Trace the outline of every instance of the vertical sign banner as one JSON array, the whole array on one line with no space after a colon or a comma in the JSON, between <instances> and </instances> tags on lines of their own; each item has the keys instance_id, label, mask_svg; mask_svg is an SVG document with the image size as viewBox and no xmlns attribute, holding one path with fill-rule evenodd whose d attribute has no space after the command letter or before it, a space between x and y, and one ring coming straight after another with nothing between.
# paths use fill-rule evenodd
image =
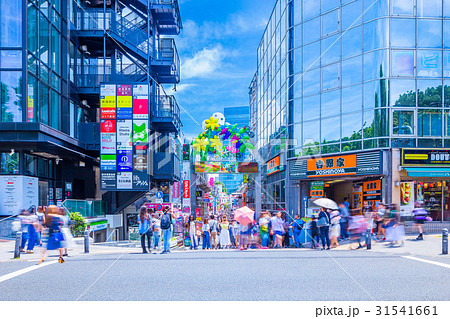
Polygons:
<instances>
[{"instance_id":1,"label":"vertical sign banner","mask_svg":"<svg viewBox=\"0 0 450 319\"><path fill-rule=\"evenodd\" d=\"M117 120L117 150L119 151L123 150L132 151L132 139L131 141L132 133L132 120Z\"/></svg>"},{"instance_id":2,"label":"vertical sign banner","mask_svg":"<svg viewBox=\"0 0 450 319\"><path fill-rule=\"evenodd\" d=\"M402 216L411 216L414 209L414 182L402 182L400 185L401 196L400 201L400 212Z\"/></svg>"},{"instance_id":3,"label":"vertical sign banner","mask_svg":"<svg viewBox=\"0 0 450 319\"><path fill-rule=\"evenodd\" d=\"M188 180L184 180L183 183L183 198L185 199L189 199L190 197L190 181Z\"/></svg>"},{"instance_id":4,"label":"vertical sign banner","mask_svg":"<svg viewBox=\"0 0 450 319\"><path fill-rule=\"evenodd\" d=\"M101 138L100 140L101 144L101 154L115 154L116 152L116 121L114 120L101 120L100 130Z\"/></svg>"},{"instance_id":5,"label":"vertical sign banner","mask_svg":"<svg viewBox=\"0 0 450 319\"><path fill-rule=\"evenodd\" d=\"M27 97L28 95L27 108L27 120L28 122L32 122L34 119L34 91L33 86L29 84L28 87L28 92Z\"/></svg>"},{"instance_id":6,"label":"vertical sign banner","mask_svg":"<svg viewBox=\"0 0 450 319\"><path fill-rule=\"evenodd\" d=\"M117 88L117 119L132 119L133 112L132 105L132 85L118 85Z\"/></svg>"},{"instance_id":7,"label":"vertical sign banner","mask_svg":"<svg viewBox=\"0 0 450 319\"><path fill-rule=\"evenodd\" d=\"M176 199L180 198L180 183L178 182L174 182L172 188L172 198Z\"/></svg>"},{"instance_id":8,"label":"vertical sign banner","mask_svg":"<svg viewBox=\"0 0 450 319\"><path fill-rule=\"evenodd\" d=\"M101 85L100 90L100 103L101 119L115 119L116 117L116 85Z\"/></svg>"},{"instance_id":9,"label":"vertical sign banner","mask_svg":"<svg viewBox=\"0 0 450 319\"><path fill-rule=\"evenodd\" d=\"M149 189L150 181L148 172L149 158L148 148L149 134L149 85L105 84L100 89L101 145L100 160L100 182L102 190L121 190L125 191L134 190L144 191Z\"/></svg>"},{"instance_id":10,"label":"vertical sign banner","mask_svg":"<svg viewBox=\"0 0 450 319\"><path fill-rule=\"evenodd\" d=\"M148 119L149 117L149 89L148 85L134 85L133 88L133 106L132 104L133 110L133 119Z\"/></svg>"}]
</instances>

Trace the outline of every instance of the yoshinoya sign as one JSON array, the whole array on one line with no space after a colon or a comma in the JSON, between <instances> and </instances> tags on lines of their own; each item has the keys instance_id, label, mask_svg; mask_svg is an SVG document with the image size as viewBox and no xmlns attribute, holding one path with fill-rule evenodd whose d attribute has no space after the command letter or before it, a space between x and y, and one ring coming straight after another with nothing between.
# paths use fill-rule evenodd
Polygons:
<instances>
[{"instance_id":1,"label":"yoshinoya sign","mask_svg":"<svg viewBox=\"0 0 450 319\"><path fill-rule=\"evenodd\" d=\"M450 165L450 149L415 149L404 148L402 151L402 166L446 166Z\"/></svg>"},{"instance_id":2,"label":"yoshinoya sign","mask_svg":"<svg viewBox=\"0 0 450 319\"><path fill-rule=\"evenodd\" d=\"M350 154L344 154L335 156L321 157L315 157L295 160L290 162L290 179L304 179L325 177L334 176L369 175L377 175L382 173L382 153L378 151L377 152L373 152Z\"/></svg>"}]
</instances>

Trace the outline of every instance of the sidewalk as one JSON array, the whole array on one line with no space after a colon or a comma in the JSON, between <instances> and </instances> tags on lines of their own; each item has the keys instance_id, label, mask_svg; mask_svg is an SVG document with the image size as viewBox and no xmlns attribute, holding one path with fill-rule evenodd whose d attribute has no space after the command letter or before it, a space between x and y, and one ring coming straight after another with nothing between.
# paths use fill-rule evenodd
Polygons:
<instances>
[{"instance_id":1,"label":"sidewalk","mask_svg":"<svg viewBox=\"0 0 450 319\"><path fill-rule=\"evenodd\" d=\"M69 256L82 256L102 254L109 254L132 253L136 253L141 252L140 246L138 247L120 246L118 247L102 245L96 245L92 244L92 238L89 246L90 251L88 255L84 253L84 243L83 239L74 238L74 243L73 247L70 247L68 251ZM14 254L15 240L8 240L2 239L0 242L0 262L5 262L18 260L13 258ZM42 255L42 251L43 247L36 246L33 254L21 253L19 260L32 261L38 261ZM58 251L54 250L55 251L50 251L46 254L51 257L59 255Z\"/></svg>"},{"instance_id":2,"label":"sidewalk","mask_svg":"<svg viewBox=\"0 0 450 319\"><path fill-rule=\"evenodd\" d=\"M394 247L390 247L390 243L385 241L372 241L372 251L390 254L397 254L415 256L440 257L445 257L450 259L449 255L442 255L442 235L424 235L424 240L419 241L414 239L418 236L416 235L407 235L405 242L403 247L398 244L397 243ZM351 244L349 241L343 241L339 247L333 249L335 250L349 250L352 245L354 250L359 244L355 243ZM362 250L368 250L365 246Z\"/></svg>"}]
</instances>

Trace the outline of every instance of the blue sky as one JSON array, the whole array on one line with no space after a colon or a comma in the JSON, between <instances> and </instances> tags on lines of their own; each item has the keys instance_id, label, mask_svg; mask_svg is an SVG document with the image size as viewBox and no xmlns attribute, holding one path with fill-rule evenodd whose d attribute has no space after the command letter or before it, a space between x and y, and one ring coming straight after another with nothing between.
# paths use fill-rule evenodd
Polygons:
<instances>
[{"instance_id":1,"label":"blue sky","mask_svg":"<svg viewBox=\"0 0 450 319\"><path fill-rule=\"evenodd\" d=\"M201 132L201 127L197 125L195 121L199 123L208 118L215 112L223 112L223 107L248 105L248 87L256 69L256 56L257 48L276 0L179 0L183 29L180 36L176 37L176 42L181 61L181 81L174 94L181 107L181 117L183 124L183 133L190 138L197 135ZM174 92L166 86L167 92L171 94Z\"/></svg>"}]
</instances>

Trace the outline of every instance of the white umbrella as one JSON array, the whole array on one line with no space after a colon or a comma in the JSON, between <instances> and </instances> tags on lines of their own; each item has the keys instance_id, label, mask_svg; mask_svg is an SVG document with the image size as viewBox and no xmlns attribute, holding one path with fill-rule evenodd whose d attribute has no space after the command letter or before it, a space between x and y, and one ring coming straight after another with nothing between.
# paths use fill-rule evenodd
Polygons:
<instances>
[{"instance_id":1,"label":"white umbrella","mask_svg":"<svg viewBox=\"0 0 450 319\"><path fill-rule=\"evenodd\" d=\"M322 207L335 210L339 209L339 208L335 201L332 200L327 198L320 198L316 200L315 199L314 204L315 204Z\"/></svg>"}]
</instances>

